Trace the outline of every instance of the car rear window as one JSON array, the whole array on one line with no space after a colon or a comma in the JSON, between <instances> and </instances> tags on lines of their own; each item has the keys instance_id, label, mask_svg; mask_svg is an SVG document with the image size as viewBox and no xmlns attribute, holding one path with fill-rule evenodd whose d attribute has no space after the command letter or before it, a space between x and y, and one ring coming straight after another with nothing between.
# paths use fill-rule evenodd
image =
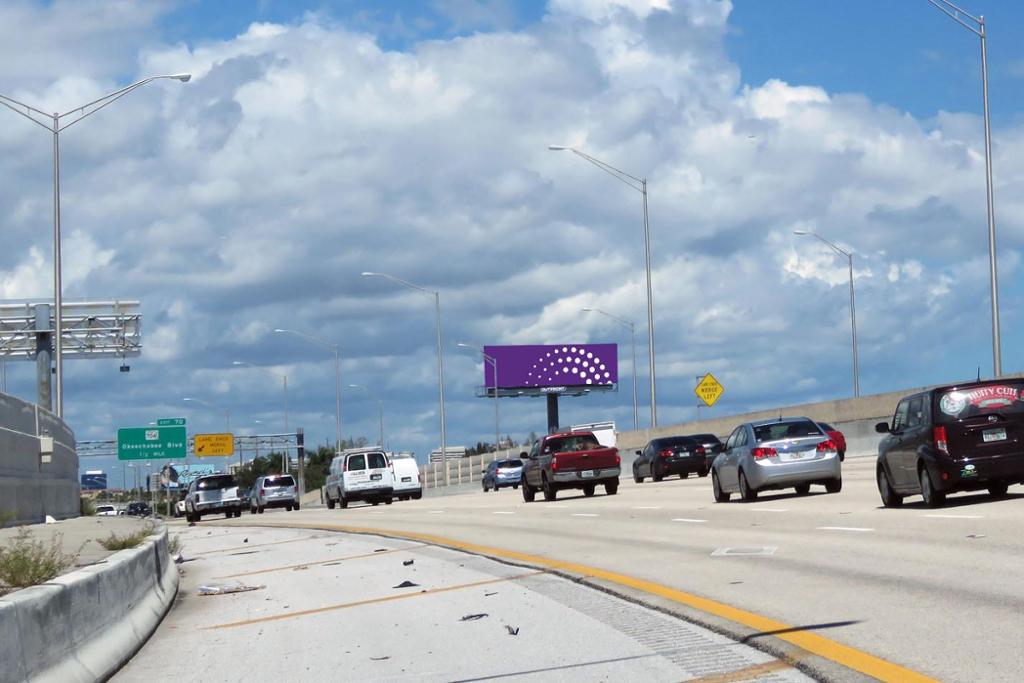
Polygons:
<instances>
[{"instance_id":1,"label":"car rear window","mask_svg":"<svg viewBox=\"0 0 1024 683\"><path fill-rule=\"evenodd\" d=\"M695 439L688 437L674 437L672 438L668 438L655 440L653 444L656 449L681 447L684 448L692 448L700 444Z\"/></svg>"},{"instance_id":2,"label":"car rear window","mask_svg":"<svg viewBox=\"0 0 1024 683\"><path fill-rule=\"evenodd\" d=\"M295 482L291 475L281 475L283 476L267 477L264 481L263 487L267 488L278 487L294 486Z\"/></svg>"},{"instance_id":3,"label":"car rear window","mask_svg":"<svg viewBox=\"0 0 1024 683\"><path fill-rule=\"evenodd\" d=\"M558 453L591 450L601 447L595 436L588 434L582 434L578 436L569 436L551 439L545 443L546 448L549 448L551 452Z\"/></svg>"},{"instance_id":4,"label":"car rear window","mask_svg":"<svg viewBox=\"0 0 1024 683\"><path fill-rule=\"evenodd\" d=\"M386 458L382 453L370 453L367 455L368 459L368 467L371 469L376 469L385 468L388 466Z\"/></svg>"},{"instance_id":5,"label":"car rear window","mask_svg":"<svg viewBox=\"0 0 1024 683\"><path fill-rule=\"evenodd\" d=\"M523 464L521 460L517 459L512 459L498 462L497 467L522 467Z\"/></svg>"},{"instance_id":6,"label":"car rear window","mask_svg":"<svg viewBox=\"0 0 1024 683\"><path fill-rule=\"evenodd\" d=\"M212 490L228 488L236 485L233 476L229 475L224 475L222 476L210 477L202 479L197 482L197 490Z\"/></svg>"},{"instance_id":7,"label":"car rear window","mask_svg":"<svg viewBox=\"0 0 1024 683\"><path fill-rule=\"evenodd\" d=\"M984 385L967 387L936 393L933 414L935 423L946 423L979 415L998 413L1005 414L1024 414L1024 382L1016 381L1000 381Z\"/></svg>"},{"instance_id":8,"label":"car rear window","mask_svg":"<svg viewBox=\"0 0 1024 683\"><path fill-rule=\"evenodd\" d=\"M715 435L711 434L698 434L691 437L695 439L702 443L720 443L720 441Z\"/></svg>"},{"instance_id":9,"label":"car rear window","mask_svg":"<svg viewBox=\"0 0 1024 683\"><path fill-rule=\"evenodd\" d=\"M826 423L818 423L819 427L823 430L827 432L834 431L838 431L832 426Z\"/></svg>"},{"instance_id":10,"label":"car rear window","mask_svg":"<svg viewBox=\"0 0 1024 683\"><path fill-rule=\"evenodd\" d=\"M754 426L755 437L758 442L767 442L785 439L824 435L819 426L809 420L786 420L763 425Z\"/></svg>"}]
</instances>

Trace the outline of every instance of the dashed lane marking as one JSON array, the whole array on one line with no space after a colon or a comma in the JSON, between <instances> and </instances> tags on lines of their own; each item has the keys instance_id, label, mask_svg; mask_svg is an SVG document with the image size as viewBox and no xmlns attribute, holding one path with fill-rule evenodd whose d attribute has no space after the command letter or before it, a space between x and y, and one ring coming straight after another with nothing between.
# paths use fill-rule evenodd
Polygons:
<instances>
[{"instance_id":1,"label":"dashed lane marking","mask_svg":"<svg viewBox=\"0 0 1024 683\"><path fill-rule=\"evenodd\" d=\"M789 511L789 509L773 508L756 507L754 508L749 508L753 511L760 512L773 512L780 513Z\"/></svg>"},{"instance_id":2,"label":"dashed lane marking","mask_svg":"<svg viewBox=\"0 0 1024 683\"><path fill-rule=\"evenodd\" d=\"M873 528L853 527L829 526L816 527L816 529L821 530L844 531L855 532L871 532L875 530Z\"/></svg>"},{"instance_id":3,"label":"dashed lane marking","mask_svg":"<svg viewBox=\"0 0 1024 683\"><path fill-rule=\"evenodd\" d=\"M695 523L705 523L708 521L704 519L680 518L674 518L670 521L676 522Z\"/></svg>"},{"instance_id":4,"label":"dashed lane marking","mask_svg":"<svg viewBox=\"0 0 1024 683\"><path fill-rule=\"evenodd\" d=\"M593 513L574 513L570 516L579 517L597 517L600 515Z\"/></svg>"},{"instance_id":5,"label":"dashed lane marking","mask_svg":"<svg viewBox=\"0 0 1024 683\"><path fill-rule=\"evenodd\" d=\"M658 510L662 509L661 506L636 506L638 507L634 507L631 509L638 510Z\"/></svg>"},{"instance_id":6,"label":"dashed lane marking","mask_svg":"<svg viewBox=\"0 0 1024 683\"><path fill-rule=\"evenodd\" d=\"M513 511L493 511L492 514L499 515L513 515L516 513Z\"/></svg>"},{"instance_id":7,"label":"dashed lane marking","mask_svg":"<svg viewBox=\"0 0 1024 683\"><path fill-rule=\"evenodd\" d=\"M243 550L248 550L252 548L278 545L303 541L310 540L317 537L313 536L302 537L270 542L231 547L197 552L191 554L198 555L205 555L223 552L227 552Z\"/></svg>"},{"instance_id":8,"label":"dashed lane marking","mask_svg":"<svg viewBox=\"0 0 1024 683\"><path fill-rule=\"evenodd\" d=\"M981 515L968 515L946 514L926 514L922 517L932 518L953 519L981 519L984 517Z\"/></svg>"}]
</instances>

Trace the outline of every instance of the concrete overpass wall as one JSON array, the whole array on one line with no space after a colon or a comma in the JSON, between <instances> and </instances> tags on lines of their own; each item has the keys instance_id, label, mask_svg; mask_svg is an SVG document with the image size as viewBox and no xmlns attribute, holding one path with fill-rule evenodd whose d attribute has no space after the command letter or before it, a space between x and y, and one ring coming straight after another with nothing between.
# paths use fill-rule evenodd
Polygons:
<instances>
[{"instance_id":1,"label":"concrete overpass wall","mask_svg":"<svg viewBox=\"0 0 1024 683\"><path fill-rule=\"evenodd\" d=\"M12 514L15 522L41 522L46 514L61 519L78 516L80 489L78 475L78 460L75 448L75 436L65 423L47 410L5 394L0 394L0 518ZM39 435L54 437L54 451L50 463L41 463Z\"/></svg>"}]
</instances>

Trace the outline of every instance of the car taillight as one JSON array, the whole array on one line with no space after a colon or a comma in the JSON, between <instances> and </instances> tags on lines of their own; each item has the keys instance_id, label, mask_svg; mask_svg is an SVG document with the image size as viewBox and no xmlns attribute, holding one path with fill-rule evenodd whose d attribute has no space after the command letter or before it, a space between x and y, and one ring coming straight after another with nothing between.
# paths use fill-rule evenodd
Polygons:
<instances>
[{"instance_id":1,"label":"car taillight","mask_svg":"<svg viewBox=\"0 0 1024 683\"><path fill-rule=\"evenodd\" d=\"M949 455L946 430L945 426L937 426L933 428L933 437L935 449L946 455Z\"/></svg>"},{"instance_id":2,"label":"car taillight","mask_svg":"<svg viewBox=\"0 0 1024 683\"><path fill-rule=\"evenodd\" d=\"M751 455L756 459L760 459L775 456L777 455L777 451L773 448L760 447L756 447L751 450Z\"/></svg>"},{"instance_id":3,"label":"car taillight","mask_svg":"<svg viewBox=\"0 0 1024 683\"><path fill-rule=\"evenodd\" d=\"M816 449L818 453L827 452L837 452L838 448L834 441L830 440L826 440L817 444Z\"/></svg>"},{"instance_id":4,"label":"car taillight","mask_svg":"<svg viewBox=\"0 0 1024 683\"><path fill-rule=\"evenodd\" d=\"M552 457L551 463L551 467L552 471L557 471L559 468L559 462L557 457Z\"/></svg>"},{"instance_id":5,"label":"car taillight","mask_svg":"<svg viewBox=\"0 0 1024 683\"><path fill-rule=\"evenodd\" d=\"M259 491L259 495L263 496L264 494L265 496L265 491L262 487Z\"/></svg>"},{"instance_id":6,"label":"car taillight","mask_svg":"<svg viewBox=\"0 0 1024 683\"><path fill-rule=\"evenodd\" d=\"M619 452L616 452L615 457L615 465L618 466L621 464L621 458L618 453Z\"/></svg>"},{"instance_id":7,"label":"car taillight","mask_svg":"<svg viewBox=\"0 0 1024 683\"><path fill-rule=\"evenodd\" d=\"M663 449L658 452L659 457L663 458L667 458L673 456L673 450L669 449Z\"/></svg>"}]
</instances>

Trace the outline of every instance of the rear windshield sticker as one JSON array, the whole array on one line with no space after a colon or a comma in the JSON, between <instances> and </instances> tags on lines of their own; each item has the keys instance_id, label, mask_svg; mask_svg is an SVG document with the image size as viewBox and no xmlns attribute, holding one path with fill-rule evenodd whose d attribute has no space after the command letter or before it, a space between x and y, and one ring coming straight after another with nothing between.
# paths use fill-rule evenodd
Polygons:
<instances>
[{"instance_id":1,"label":"rear windshield sticker","mask_svg":"<svg viewBox=\"0 0 1024 683\"><path fill-rule=\"evenodd\" d=\"M940 411L952 416L960 414L969 404L981 410L991 410L1012 406L1014 402L1021 400L1021 390L1015 386L997 385L982 387L967 391L955 391L943 395L939 403Z\"/></svg>"}]
</instances>

